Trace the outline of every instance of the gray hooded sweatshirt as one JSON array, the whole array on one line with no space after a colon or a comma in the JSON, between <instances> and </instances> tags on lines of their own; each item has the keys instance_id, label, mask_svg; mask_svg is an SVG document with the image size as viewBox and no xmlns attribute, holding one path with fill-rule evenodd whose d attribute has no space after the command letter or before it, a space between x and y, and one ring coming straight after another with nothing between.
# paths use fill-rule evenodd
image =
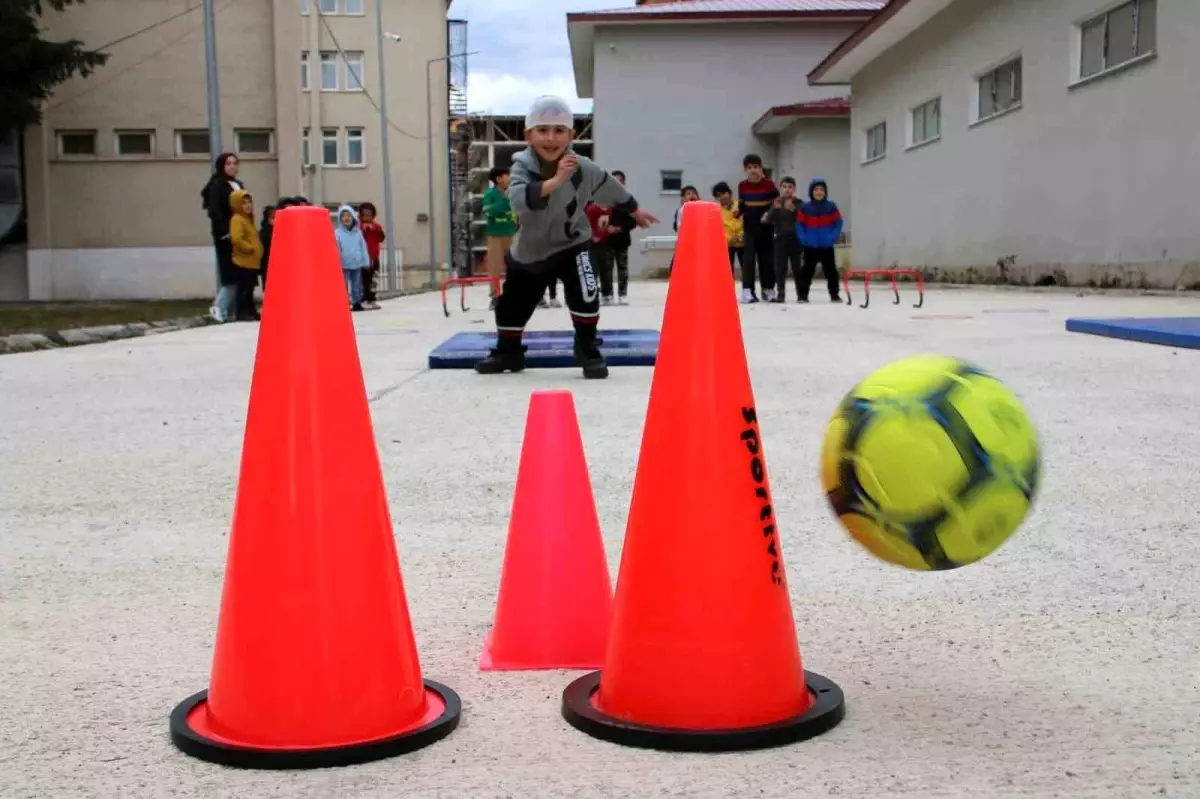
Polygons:
<instances>
[{"instance_id":1,"label":"gray hooded sweatshirt","mask_svg":"<svg viewBox=\"0 0 1200 799\"><path fill-rule=\"evenodd\" d=\"M541 197L542 183L540 159L530 146L514 157L511 169L511 182L507 195L520 223L519 229L511 244L511 257L523 265L541 270L549 266L542 263L555 254L589 242L593 232L585 210L590 201L630 214L638 208L636 201L620 182L589 158L577 154L578 168L572 179L546 197Z\"/></svg>"}]
</instances>

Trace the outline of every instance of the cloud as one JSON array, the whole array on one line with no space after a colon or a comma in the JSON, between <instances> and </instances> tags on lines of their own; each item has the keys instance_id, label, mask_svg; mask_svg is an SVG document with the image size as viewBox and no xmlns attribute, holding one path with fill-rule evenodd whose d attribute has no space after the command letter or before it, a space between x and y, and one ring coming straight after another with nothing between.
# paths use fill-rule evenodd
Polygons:
<instances>
[{"instance_id":1,"label":"cloud","mask_svg":"<svg viewBox=\"0 0 1200 799\"><path fill-rule=\"evenodd\" d=\"M554 73L538 78L504 72L497 73L485 72L468 73L468 105L471 113L494 114L524 114L534 99L539 96L549 94L565 97L576 112L591 113L593 101L576 98L574 78L571 74Z\"/></svg>"},{"instance_id":2,"label":"cloud","mask_svg":"<svg viewBox=\"0 0 1200 799\"><path fill-rule=\"evenodd\" d=\"M454 0L449 13L450 18L467 20L468 51L479 51L468 60L468 106L471 112L498 114L523 114L532 100L539 95L554 94L566 98L578 112L591 112L593 102L576 98L566 20L566 13L634 5L632 0Z\"/></svg>"}]
</instances>

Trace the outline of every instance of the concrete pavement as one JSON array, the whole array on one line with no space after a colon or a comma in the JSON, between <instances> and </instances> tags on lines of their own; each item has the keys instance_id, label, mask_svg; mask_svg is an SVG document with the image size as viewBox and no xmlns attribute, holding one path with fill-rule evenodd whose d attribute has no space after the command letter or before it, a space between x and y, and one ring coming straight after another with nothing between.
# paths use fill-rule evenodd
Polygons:
<instances>
[{"instance_id":1,"label":"concrete pavement","mask_svg":"<svg viewBox=\"0 0 1200 799\"><path fill-rule=\"evenodd\" d=\"M868 310L825 304L745 307L743 325L805 666L837 681L846 692L848 716L838 728L815 740L776 750L742 754L669 755L608 745L569 728L559 715L560 694L575 673L478 673L477 660L493 611L528 394L534 388L567 387L574 392L614 580L652 371L617 367L608 381L585 382L574 368L487 379L469 372L425 370L427 351L454 332L490 325L483 311L444 317L433 294L389 301L381 312L356 315L361 354L424 673L457 689L464 702L461 726L448 739L412 755L341 770L286 773L232 771L185 757L168 742L166 717L177 702L207 685L257 326L242 324L0 358L0 795L7 797L816 797L1200 797L1200 534L1196 460L1200 447L1200 353L1065 333L1065 317L1200 314L1200 299L931 287L923 310L893 305L881 289ZM875 562L842 532L823 505L815 465L825 422L846 390L880 364L926 350L968 357L1003 378L1024 398L1043 435L1045 471L1041 496L1025 527L991 559L951 573L915 574ZM658 327L665 286L634 283L632 306L604 310L603 327ZM538 310L533 327L565 329L566 310Z\"/></svg>"}]
</instances>

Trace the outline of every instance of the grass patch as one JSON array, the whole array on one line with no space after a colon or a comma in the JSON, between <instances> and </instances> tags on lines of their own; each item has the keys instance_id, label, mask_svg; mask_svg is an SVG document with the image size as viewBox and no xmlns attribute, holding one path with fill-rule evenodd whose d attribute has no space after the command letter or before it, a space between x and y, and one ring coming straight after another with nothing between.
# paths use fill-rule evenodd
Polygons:
<instances>
[{"instance_id":1,"label":"grass patch","mask_svg":"<svg viewBox=\"0 0 1200 799\"><path fill-rule=\"evenodd\" d=\"M212 303L211 299L185 300L86 302L6 303L0 303L0 336L22 333L44 333L84 327L159 321L183 317L205 316Z\"/></svg>"}]
</instances>

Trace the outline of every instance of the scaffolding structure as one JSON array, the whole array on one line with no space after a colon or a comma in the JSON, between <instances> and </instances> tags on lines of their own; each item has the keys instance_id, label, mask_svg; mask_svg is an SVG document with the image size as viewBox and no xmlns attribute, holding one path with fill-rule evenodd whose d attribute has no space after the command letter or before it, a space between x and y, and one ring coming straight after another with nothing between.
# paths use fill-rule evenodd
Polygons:
<instances>
[{"instance_id":1,"label":"scaffolding structure","mask_svg":"<svg viewBox=\"0 0 1200 799\"><path fill-rule=\"evenodd\" d=\"M449 183L450 256L448 260L452 274L464 276L471 274L471 205L470 179L471 169L471 127L468 120L468 51L467 22L463 20L449 20L447 28L448 77L449 147L448 159Z\"/></svg>"},{"instance_id":2,"label":"scaffolding structure","mask_svg":"<svg viewBox=\"0 0 1200 799\"><path fill-rule=\"evenodd\" d=\"M468 221L472 216L475 221L469 223L469 257L476 274L485 271L483 261L486 254L486 222L481 209L482 196L489 184L488 174L493 167L510 167L514 156L527 146L524 139L524 115L477 115L469 117L469 131L463 135L469 150ZM592 114L578 114L575 118L575 140L573 146L576 152L586 157L593 157Z\"/></svg>"}]
</instances>

